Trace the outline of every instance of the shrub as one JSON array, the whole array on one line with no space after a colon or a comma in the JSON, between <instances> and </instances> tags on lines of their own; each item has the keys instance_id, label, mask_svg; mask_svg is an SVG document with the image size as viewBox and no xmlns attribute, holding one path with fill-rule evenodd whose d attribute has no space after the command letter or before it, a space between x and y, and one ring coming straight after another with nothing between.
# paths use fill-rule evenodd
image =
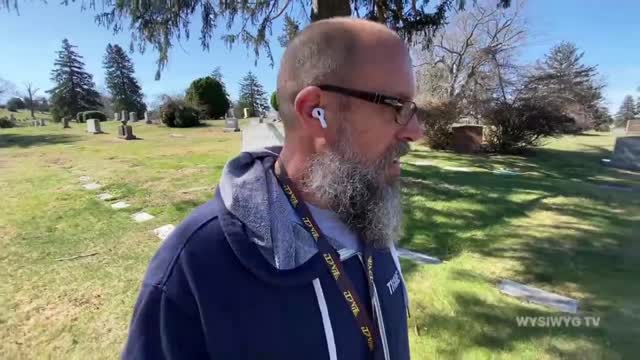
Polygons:
<instances>
[{"instance_id":1,"label":"shrub","mask_svg":"<svg viewBox=\"0 0 640 360\"><path fill-rule=\"evenodd\" d=\"M544 137L557 136L565 132L574 125L574 119L562 113L561 109L533 100L525 100L515 103L497 102L487 106L483 115L488 126L487 139L489 150L500 153L520 153L528 148L538 146Z\"/></svg>"},{"instance_id":2,"label":"shrub","mask_svg":"<svg viewBox=\"0 0 640 360\"><path fill-rule=\"evenodd\" d=\"M24 109L25 108L25 104L23 100L22 99L17 97L13 97L7 101L7 109L10 111L14 112L20 109Z\"/></svg>"},{"instance_id":3,"label":"shrub","mask_svg":"<svg viewBox=\"0 0 640 360\"><path fill-rule=\"evenodd\" d=\"M194 80L191 84L186 93L186 100L204 113L204 117L214 119L220 118L225 115L230 107L230 103L225 92L223 85L218 81L211 77L205 77Z\"/></svg>"},{"instance_id":4,"label":"shrub","mask_svg":"<svg viewBox=\"0 0 640 360\"><path fill-rule=\"evenodd\" d=\"M107 116L102 112L98 111L84 111L82 117L83 115L83 119L86 123L86 120L91 119L97 119L100 121L105 121L107 120Z\"/></svg>"},{"instance_id":5,"label":"shrub","mask_svg":"<svg viewBox=\"0 0 640 360\"><path fill-rule=\"evenodd\" d=\"M15 125L9 118L5 117L0 117L0 128L11 128L15 126Z\"/></svg>"},{"instance_id":6,"label":"shrub","mask_svg":"<svg viewBox=\"0 0 640 360\"><path fill-rule=\"evenodd\" d=\"M271 96L270 102L272 107L275 111L279 111L279 106L278 102L277 93L278 92L274 91Z\"/></svg>"},{"instance_id":7,"label":"shrub","mask_svg":"<svg viewBox=\"0 0 640 360\"><path fill-rule=\"evenodd\" d=\"M186 104L185 101L177 99L167 98L161 106L160 109L162 123L169 127L180 127L180 128L196 126L200 124L198 117L198 110Z\"/></svg>"},{"instance_id":8,"label":"shrub","mask_svg":"<svg viewBox=\"0 0 640 360\"><path fill-rule=\"evenodd\" d=\"M428 146L433 149L446 149L450 148L453 135L452 126L460 116L460 110L457 103L451 100L440 100L438 101L426 101L419 105L417 115L419 121L425 126L425 141Z\"/></svg>"}]
</instances>

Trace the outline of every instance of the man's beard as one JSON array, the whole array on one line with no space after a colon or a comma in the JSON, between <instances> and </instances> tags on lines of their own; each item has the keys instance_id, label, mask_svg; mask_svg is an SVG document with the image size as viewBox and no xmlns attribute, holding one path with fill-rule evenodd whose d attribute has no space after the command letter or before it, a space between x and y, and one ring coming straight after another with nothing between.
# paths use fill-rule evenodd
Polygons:
<instances>
[{"instance_id":1,"label":"man's beard","mask_svg":"<svg viewBox=\"0 0 640 360\"><path fill-rule=\"evenodd\" d=\"M305 191L311 193L339 216L350 228L358 233L368 244L381 248L389 245L399 238L402 215L399 184L399 179L387 179L386 173L392 162L410 151L408 143L400 143L387 149L381 159L373 163L367 161L352 149L350 132L346 125L338 133L342 135L332 150L315 154L310 160L302 184Z\"/></svg>"}]
</instances>

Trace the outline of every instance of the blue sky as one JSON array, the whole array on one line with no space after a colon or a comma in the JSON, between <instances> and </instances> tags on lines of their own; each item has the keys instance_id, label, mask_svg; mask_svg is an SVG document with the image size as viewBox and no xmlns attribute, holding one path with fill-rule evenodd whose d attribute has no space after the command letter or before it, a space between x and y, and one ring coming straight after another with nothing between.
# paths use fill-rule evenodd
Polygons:
<instances>
[{"instance_id":1,"label":"blue sky","mask_svg":"<svg viewBox=\"0 0 640 360\"><path fill-rule=\"evenodd\" d=\"M640 83L640 2L629 0L608 1L604 0L530 0L526 11L531 33L530 40L522 52L522 62L533 62L547 52L552 45L564 40L574 41L585 53L584 62L596 65L607 84L605 93L610 109L615 112L625 94L640 95L636 90ZM53 87L49 77L56 51L60 49L62 39L66 37L78 48L78 52L83 55L87 70L94 75L94 80L99 88L104 87L104 77L101 63L107 43L119 44L128 50L129 40L128 33L114 34L94 23L91 11L81 12L78 2L68 6L58 5L56 1L45 4L39 1L20 1L20 16L14 12L0 11L0 43L3 47L0 57L0 77L12 81L21 91L25 82L31 82L43 90ZM184 39L171 50L169 63L158 82L154 80L156 53L150 50L143 54L131 53L136 69L136 73L149 102L162 93L175 94L183 91L193 79L209 74L216 66L220 66L231 97L237 98L239 80L250 70L255 73L268 92L274 91L278 60L283 52L276 40L278 26L274 27L272 46L276 67L270 67L266 57L261 56L255 67L253 53L241 45L229 50L219 41L215 42L209 52L201 50L198 38L200 21L193 19L191 40Z\"/></svg>"}]
</instances>

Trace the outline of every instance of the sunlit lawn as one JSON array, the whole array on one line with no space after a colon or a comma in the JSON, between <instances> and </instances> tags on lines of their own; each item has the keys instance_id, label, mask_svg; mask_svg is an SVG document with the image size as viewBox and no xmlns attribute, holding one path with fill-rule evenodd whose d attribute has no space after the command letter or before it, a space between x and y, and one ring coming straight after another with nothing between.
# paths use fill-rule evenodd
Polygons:
<instances>
[{"instance_id":1,"label":"sunlit lawn","mask_svg":"<svg viewBox=\"0 0 640 360\"><path fill-rule=\"evenodd\" d=\"M568 137L555 141L530 158L464 156L419 148L404 163L406 222L403 246L444 258L446 263L434 267L403 262L411 296L410 334L413 358L633 358L640 349L640 287L636 286L640 272L640 193L599 189L595 183L616 183L640 187L640 175L601 167L598 159L608 156L614 140L610 135ZM143 140L125 142L117 139L114 121L102 124L107 135L87 135L82 124L63 131L59 125L36 128L0 129L0 267L0 357L10 359L39 358L116 359L122 346L141 277L159 241L149 230L167 223L177 224L190 210L210 197L225 162L240 150L240 133L222 133L222 122L209 122L208 126L190 129L171 129L137 123L134 130ZM600 328L533 329L516 327L515 315L552 314L545 309L506 298L494 288L501 277L521 281L579 299L585 314L602 316ZM132 204L131 208L115 211L94 197L99 192L82 190L78 178L84 174L101 183L105 190ZM141 209L157 217L139 225L128 217ZM505 167L522 172L520 176L496 175L487 170ZM56 259L94 252L95 256L66 261ZM444 171L443 166L468 167L470 172ZM417 161L432 161L434 165L411 165Z\"/></svg>"}]
</instances>

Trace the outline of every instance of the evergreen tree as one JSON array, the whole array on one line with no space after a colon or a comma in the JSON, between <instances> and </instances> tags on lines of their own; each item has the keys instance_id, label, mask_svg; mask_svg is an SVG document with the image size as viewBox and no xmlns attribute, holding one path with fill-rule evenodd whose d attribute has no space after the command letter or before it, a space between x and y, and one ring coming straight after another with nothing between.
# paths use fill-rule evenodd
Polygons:
<instances>
[{"instance_id":1,"label":"evergreen tree","mask_svg":"<svg viewBox=\"0 0 640 360\"><path fill-rule=\"evenodd\" d=\"M224 93L229 103L231 103L231 100L226 88L226 86L223 80L223 78L220 67L219 66L214 69L210 75L213 79L217 81L222 87Z\"/></svg>"},{"instance_id":2,"label":"evergreen tree","mask_svg":"<svg viewBox=\"0 0 640 360\"><path fill-rule=\"evenodd\" d=\"M230 107L230 103L225 93L222 85L215 78L208 76L193 81L188 89L186 93L186 100L204 113L208 119L217 119L225 115Z\"/></svg>"},{"instance_id":3,"label":"evergreen tree","mask_svg":"<svg viewBox=\"0 0 640 360\"><path fill-rule=\"evenodd\" d=\"M250 109L249 110L250 116L257 116L262 113L266 112L269 108L268 102L266 98L266 93L255 75L251 71L241 80L240 87L239 104Z\"/></svg>"},{"instance_id":4,"label":"evergreen tree","mask_svg":"<svg viewBox=\"0 0 640 360\"><path fill-rule=\"evenodd\" d=\"M616 116L617 120L623 121L630 120L634 118L634 114L636 109L632 95L626 95L622 103Z\"/></svg>"},{"instance_id":5,"label":"evergreen tree","mask_svg":"<svg viewBox=\"0 0 640 360\"><path fill-rule=\"evenodd\" d=\"M134 75L135 71L132 61L120 46L108 44L106 49L106 53L104 57L103 64L106 74L106 84L112 99L114 112L119 112L123 110L127 112L135 111L140 119L146 110L146 105L143 100L143 95L140 87Z\"/></svg>"},{"instance_id":6,"label":"evergreen tree","mask_svg":"<svg viewBox=\"0 0 640 360\"><path fill-rule=\"evenodd\" d=\"M533 73L527 79L525 92L556 106L575 119L577 124L588 127L590 121L593 126L593 121L603 100L602 91L603 86L597 81L598 73L596 66L589 66L582 63L583 53L573 43L563 42L551 49L550 53L546 55L543 61L537 63Z\"/></svg>"},{"instance_id":7,"label":"evergreen tree","mask_svg":"<svg viewBox=\"0 0 640 360\"><path fill-rule=\"evenodd\" d=\"M100 94L96 91L92 76L84 70L84 64L81 59L83 58L73 49L77 47L72 45L65 38L62 43L62 50L57 52L58 56L54 63L54 68L51 72L51 79L56 85L51 89L47 91L51 96L50 100L54 121L59 121L64 117L75 117L78 112L96 109L101 106L100 99Z\"/></svg>"}]
</instances>

